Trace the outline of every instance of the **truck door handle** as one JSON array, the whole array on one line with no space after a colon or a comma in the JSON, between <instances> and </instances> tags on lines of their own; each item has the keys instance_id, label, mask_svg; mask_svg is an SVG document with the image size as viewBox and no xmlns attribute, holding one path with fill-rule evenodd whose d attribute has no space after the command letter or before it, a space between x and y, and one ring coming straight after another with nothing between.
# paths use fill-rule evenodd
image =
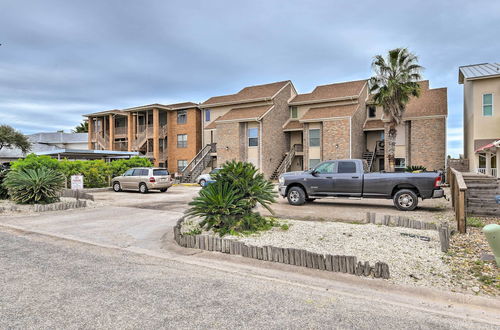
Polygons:
<instances>
[{"instance_id":1,"label":"truck door handle","mask_svg":"<svg viewBox=\"0 0 500 330\"><path fill-rule=\"evenodd\" d=\"M325 178L332 179L334 177L328 176Z\"/></svg>"},{"instance_id":2,"label":"truck door handle","mask_svg":"<svg viewBox=\"0 0 500 330\"><path fill-rule=\"evenodd\" d=\"M360 177L357 176L352 176L352 178L356 179Z\"/></svg>"}]
</instances>

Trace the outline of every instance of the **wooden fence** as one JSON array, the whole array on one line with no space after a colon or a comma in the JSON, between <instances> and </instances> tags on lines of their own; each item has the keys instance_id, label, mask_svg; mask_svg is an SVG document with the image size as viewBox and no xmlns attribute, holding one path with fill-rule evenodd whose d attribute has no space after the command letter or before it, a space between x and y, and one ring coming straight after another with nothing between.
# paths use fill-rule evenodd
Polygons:
<instances>
[{"instance_id":1,"label":"wooden fence","mask_svg":"<svg viewBox=\"0 0 500 330\"><path fill-rule=\"evenodd\" d=\"M447 172L447 176L450 187L451 196L452 200L452 204L454 209L458 232L463 234L466 233L466 203L467 187L463 178L462 173L448 166Z\"/></svg>"}]
</instances>

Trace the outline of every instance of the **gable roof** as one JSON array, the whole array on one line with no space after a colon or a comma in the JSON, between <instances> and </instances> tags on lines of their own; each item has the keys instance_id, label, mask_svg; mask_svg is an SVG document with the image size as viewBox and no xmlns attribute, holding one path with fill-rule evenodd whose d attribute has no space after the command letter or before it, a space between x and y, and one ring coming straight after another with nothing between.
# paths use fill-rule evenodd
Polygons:
<instances>
[{"instance_id":1,"label":"gable roof","mask_svg":"<svg viewBox=\"0 0 500 330\"><path fill-rule=\"evenodd\" d=\"M459 84L463 84L465 80L481 79L488 78L496 77L500 77L500 63L480 63L482 64L477 64L462 66L459 67L459 75L458 80Z\"/></svg>"},{"instance_id":2,"label":"gable roof","mask_svg":"<svg viewBox=\"0 0 500 330\"><path fill-rule=\"evenodd\" d=\"M260 120L274 105L261 105L263 106L258 106L239 108L233 108L228 112L218 118L217 118L215 122L228 121L253 121Z\"/></svg>"},{"instance_id":3,"label":"gable roof","mask_svg":"<svg viewBox=\"0 0 500 330\"><path fill-rule=\"evenodd\" d=\"M276 93L289 83L292 83L289 80L267 84L251 86L244 88L237 93L233 94L212 97L201 104L205 107L216 105L230 104L247 102L255 100L265 99L269 99L273 97Z\"/></svg>"},{"instance_id":4,"label":"gable roof","mask_svg":"<svg viewBox=\"0 0 500 330\"><path fill-rule=\"evenodd\" d=\"M361 92L367 81L366 79L363 80L351 81L318 86L310 93L297 95L289 104L300 104L313 103L344 98L356 97L357 98Z\"/></svg>"},{"instance_id":5,"label":"gable roof","mask_svg":"<svg viewBox=\"0 0 500 330\"><path fill-rule=\"evenodd\" d=\"M383 130L384 128L384 123L383 121L379 119L374 119L376 120L367 120L364 124L363 129L366 130Z\"/></svg>"},{"instance_id":6,"label":"gable roof","mask_svg":"<svg viewBox=\"0 0 500 330\"><path fill-rule=\"evenodd\" d=\"M306 121L310 121L342 117L348 117L353 115L358 108L359 104L350 104L346 105L332 106L322 107L318 107L309 109L300 119L301 122Z\"/></svg>"}]
</instances>

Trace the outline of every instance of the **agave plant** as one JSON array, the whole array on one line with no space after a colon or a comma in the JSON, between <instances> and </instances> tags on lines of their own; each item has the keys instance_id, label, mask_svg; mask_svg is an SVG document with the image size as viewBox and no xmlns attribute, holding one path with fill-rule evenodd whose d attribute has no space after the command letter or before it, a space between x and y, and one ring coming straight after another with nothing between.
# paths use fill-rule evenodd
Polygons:
<instances>
[{"instance_id":1,"label":"agave plant","mask_svg":"<svg viewBox=\"0 0 500 330\"><path fill-rule=\"evenodd\" d=\"M59 200L59 193L64 186L64 176L59 172L52 169L41 167L43 168L29 169L24 169L12 170L7 174L3 184L12 200L21 204L43 204L55 202Z\"/></svg>"}]
</instances>

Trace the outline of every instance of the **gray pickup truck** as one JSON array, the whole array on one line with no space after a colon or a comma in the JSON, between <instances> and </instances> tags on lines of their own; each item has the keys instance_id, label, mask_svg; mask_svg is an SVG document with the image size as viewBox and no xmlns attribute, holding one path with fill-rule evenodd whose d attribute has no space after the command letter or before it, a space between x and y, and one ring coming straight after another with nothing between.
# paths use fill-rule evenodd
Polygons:
<instances>
[{"instance_id":1,"label":"gray pickup truck","mask_svg":"<svg viewBox=\"0 0 500 330\"><path fill-rule=\"evenodd\" d=\"M444 192L441 188L441 173L437 172L407 173L379 173L369 173L365 161L357 159L331 160L320 163L312 170L300 172L290 172L282 174L279 178L279 192L282 197L286 197L290 205L301 205L319 198L338 197L374 198L385 199L393 199L394 205L399 209L405 211L414 210L418 204L418 199L439 198L444 197Z\"/></svg>"}]
</instances>

